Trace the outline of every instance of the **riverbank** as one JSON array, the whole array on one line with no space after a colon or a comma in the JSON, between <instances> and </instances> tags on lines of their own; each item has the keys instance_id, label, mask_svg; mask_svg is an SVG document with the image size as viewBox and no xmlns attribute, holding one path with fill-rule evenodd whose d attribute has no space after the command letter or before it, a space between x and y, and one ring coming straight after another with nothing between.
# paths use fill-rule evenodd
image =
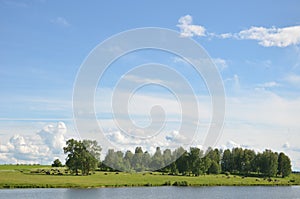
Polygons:
<instances>
[{"instance_id":1,"label":"riverbank","mask_svg":"<svg viewBox=\"0 0 300 199\"><path fill-rule=\"evenodd\" d=\"M96 172L95 174L87 176L75 176L64 174L63 172L59 173L55 173L53 172L48 175L37 172L39 170L50 170L52 167L36 165L34 166L0 165L0 188L85 188L108 187L124 187L147 186L285 186L300 185L300 174L292 174L286 178L271 178L245 177L233 175L229 175L227 176L222 174L216 175L190 176L176 176L164 174L156 172L148 173L136 173L114 172Z\"/></svg>"}]
</instances>

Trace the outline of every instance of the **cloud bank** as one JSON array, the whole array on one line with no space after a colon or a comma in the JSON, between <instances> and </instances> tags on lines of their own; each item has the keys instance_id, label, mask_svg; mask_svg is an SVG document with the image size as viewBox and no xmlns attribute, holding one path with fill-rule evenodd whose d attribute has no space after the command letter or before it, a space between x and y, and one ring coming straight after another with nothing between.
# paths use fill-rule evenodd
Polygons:
<instances>
[{"instance_id":1,"label":"cloud bank","mask_svg":"<svg viewBox=\"0 0 300 199\"><path fill-rule=\"evenodd\" d=\"M203 36L212 37L216 37L222 39L228 39L230 38L240 40L253 40L257 41L259 45L266 47L285 47L295 45L300 45L300 26L292 26L281 28L273 27L269 28L265 27L259 27L253 26L248 29L242 30L236 33L224 33L218 34L211 32L207 32L205 27L200 25L194 25L192 16L187 15L181 17L178 21L179 24L176 26L180 28L180 35L183 37Z\"/></svg>"},{"instance_id":2,"label":"cloud bank","mask_svg":"<svg viewBox=\"0 0 300 199\"><path fill-rule=\"evenodd\" d=\"M65 135L67 131L66 125L62 122L58 122L56 125L50 124L46 125L43 129L32 135L28 136L16 134L12 136L6 144L0 144L0 163L15 163L38 164L36 163L48 164L58 157L63 158L63 147L65 144L66 139Z\"/></svg>"}]
</instances>

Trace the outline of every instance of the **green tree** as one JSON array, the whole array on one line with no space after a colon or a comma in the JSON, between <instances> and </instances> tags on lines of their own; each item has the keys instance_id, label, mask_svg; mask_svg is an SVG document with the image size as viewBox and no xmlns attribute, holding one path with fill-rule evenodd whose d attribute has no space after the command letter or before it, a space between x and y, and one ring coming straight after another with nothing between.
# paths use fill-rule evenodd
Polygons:
<instances>
[{"instance_id":1,"label":"green tree","mask_svg":"<svg viewBox=\"0 0 300 199\"><path fill-rule=\"evenodd\" d=\"M172 155L172 151L169 149L165 149L163 153L163 159L165 167L166 172L167 171L170 171L171 169L171 164L173 159Z\"/></svg>"},{"instance_id":2,"label":"green tree","mask_svg":"<svg viewBox=\"0 0 300 199\"><path fill-rule=\"evenodd\" d=\"M199 148L195 147L191 147L190 149L188 160L189 158L189 162L188 164L190 168L191 173L197 176L201 174L202 172L199 170L201 169L200 165L201 161L200 158L202 158L203 154L203 153Z\"/></svg>"},{"instance_id":3,"label":"green tree","mask_svg":"<svg viewBox=\"0 0 300 199\"><path fill-rule=\"evenodd\" d=\"M115 149L108 149L108 151L103 162L102 166L104 170L109 170L113 171L116 167L116 158L117 160L116 154L114 150Z\"/></svg>"},{"instance_id":4,"label":"green tree","mask_svg":"<svg viewBox=\"0 0 300 199\"><path fill-rule=\"evenodd\" d=\"M160 147L158 147L157 146L156 151L153 156L150 164L151 169L158 170L164 167L164 162L162 154Z\"/></svg>"},{"instance_id":5,"label":"green tree","mask_svg":"<svg viewBox=\"0 0 300 199\"><path fill-rule=\"evenodd\" d=\"M253 171L255 171L254 164L253 165L255 158L256 154L255 153L253 150L245 149L244 148L242 162L242 167L240 172L244 174L248 174Z\"/></svg>"},{"instance_id":6,"label":"green tree","mask_svg":"<svg viewBox=\"0 0 300 199\"><path fill-rule=\"evenodd\" d=\"M228 149L226 149L223 153L222 159L221 160L221 164L222 172L232 172L232 160L231 162L232 155L230 150Z\"/></svg>"},{"instance_id":7,"label":"green tree","mask_svg":"<svg viewBox=\"0 0 300 199\"><path fill-rule=\"evenodd\" d=\"M188 154L186 150L185 150L181 147L177 149L176 149L175 153L177 158L176 163L176 167L178 170L178 172L184 175L188 173L189 171L188 161L189 157L188 159Z\"/></svg>"},{"instance_id":8,"label":"green tree","mask_svg":"<svg viewBox=\"0 0 300 199\"><path fill-rule=\"evenodd\" d=\"M219 174L221 170L220 164L219 164L215 161L213 160L211 163L210 167L208 169L207 173L210 174Z\"/></svg>"},{"instance_id":9,"label":"green tree","mask_svg":"<svg viewBox=\"0 0 300 199\"><path fill-rule=\"evenodd\" d=\"M282 152L281 152L278 157L278 174L282 176L283 178L290 175L292 171L291 166L291 161L289 157L287 156Z\"/></svg>"},{"instance_id":10,"label":"green tree","mask_svg":"<svg viewBox=\"0 0 300 199\"><path fill-rule=\"evenodd\" d=\"M52 167L63 167L63 166L60 160L59 159L55 159L52 165Z\"/></svg>"},{"instance_id":11,"label":"green tree","mask_svg":"<svg viewBox=\"0 0 300 199\"><path fill-rule=\"evenodd\" d=\"M244 152L242 148L233 148L232 151L232 171L235 172L240 173L242 170L243 164Z\"/></svg>"},{"instance_id":12,"label":"green tree","mask_svg":"<svg viewBox=\"0 0 300 199\"><path fill-rule=\"evenodd\" d=\"M135 154L133 155L131 164L133 169L138 172L144 171L145 169L143 162L143 151L141 147L136 147L135 152Z\"/></svg>"},{"instance_id":13,"label":"green tree","mask_svg":"<svg viewBox=\"0 0 300 199\"><path fill-rule=\"evenodd\" d=\"M127 150L124 157L124 163L125 171L131 171L132 169L132 161L134 154L129 150Z\"/></svg>"},{"instance_id":14,"label":"green tree","mask_svg":"<svg viewBox=\"0 0 300 199\"><path fill-rule=\"evenodd\" d=\"M79 174L79 171L81 171L82 175L88 175L90 171L93 171L97 166L99 162L98 157L93 156L96 154L100 154L101 148L93 141L79 141L72 139L71 139L66 142L67 146L62 149L64 149L64 153L67 154L66 162L66 166L74 173ZM92 151L89 147L89 145L84 146L86 145L83 143L93 143L97 145L94 148L92 147L94 151ZM88 150L90 149L91 151Z\"/></svg>"},{"instance_id":15,"label":"green tree","mask_svg":"<svg viewBox=\"0 0 300 199\"><path fill-rule=\"evenodd\" d=\"M265 150L262 154L260 160L260 169L263 174L264 175L268 177L272 177L276 175L277 174L278 162L278 154L275 153L270 150Z\"/></svg>"}]
</instances>

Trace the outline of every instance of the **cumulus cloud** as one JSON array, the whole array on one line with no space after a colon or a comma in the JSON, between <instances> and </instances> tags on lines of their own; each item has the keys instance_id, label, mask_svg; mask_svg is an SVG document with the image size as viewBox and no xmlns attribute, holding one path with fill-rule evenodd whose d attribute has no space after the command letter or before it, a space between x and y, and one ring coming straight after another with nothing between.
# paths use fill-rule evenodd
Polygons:
<instances>
[{"instance_id":1,"label":"cumulus cloud","mask_svg":"<svg viewBox=\"0 0 300 199\"><path fill-rule=\"evenodd\" d=\"M204 36L208 36L211 38L215 37L217 38L226 39L230 38L242 40L254 40L258 41L258 44L268 48L273 46L278 47L285 47L293 45L297 45L300 44L300 26L292 26L280 28L274 27L269 28L265 27L259 27L253 26L249 28L236 33L223 33L219 34L211 32L207 32L205 27L198 25L193 25L193 19L191 15L182 16L178 21L180 23L176 26L180 28L181 36L183 37Z\"/></svg>"},{"instance_id":2,"label":"cumulus cloud","mask_svg":"<svg viewBox=\"0 0 300 199\"><path fill-rule=\"evenodd\" d=\"M0 163L40 163L41 161L49 163L53 160L54 157L59 157L63 155L63 151L62 149L64 145L66 140L65 135L67 131L66 125L62 122L60 122L56 125L50 124L45 126L42 130L32 135L28 136L17 134L13 135L6 144L0 144Z\"/></svg>"},{"instance_id":3,"label":"cumulus cloud","mask_svg":"<svg viewBox=\"0 0 300 199\"><path fill-rule=\"evenodd\" d=\"M178 21L179 24L176 26L180 28L181 36L184 37L202 36L205 36L206 34L206 30L203 26L197 25L193 25L193 21L192 16L188 15L184 16L182 16Z\"/></svg>"},{"instance_id":4,"label":"cumulus cloud","mask_svg":"<svg viewBox=\"0 0 300 199\"><path fill-rule=\"evenodd\" d=\"M258 41L260 45L267 47L275 46L280 47L287 47L287 46L300 44L300 26L293 26L282 28L278 28L274 27L270 28L260 27L255 27L255 26L248 29L239 32L238 34L238 38L243 39L247 39L254 40Z\"/></svg>"},{"instance_id":5,"label":"cumulus cloud","mask_svg":"<svg viewBox=\"0 0 300 199\"><path fill-rule=\"evenodd\" d=\"M166 140L179 143L184 143L186 141L186 137L178 132L179 131L172 131L170 134L165 137Z\"/></svg>"},{"instance_id":6,"label":"cumulus cloud","mask_svg":"<svg viewBox=\"0 0 300 199\"><path fill-rule=\"evenodd\" d=\"M46 126L38 133L44 142L54 154L57 154L62 152L62 149L65 144L65 137L64 137L67 131L66 125L62 122L58 122L57 126L50 124Z\"/></svg>"},{"instance_id":7,"label":"cumulus cloud","mask_svg":"<svg viewBox=\"0 0 300 199\"><path fill-rule=\"evenodd\" d=\"M189 140L184 134L177 131L163 132L159 134L152 137L144 138L136 137L120 131L112 131L106 133L106 136L113 146L115 146L117 151L118 150L125 151L129 149L129 150L134 151L135 147L140 146L146 151L150 152L155 152L156 147L161 147L162 149L167 148L173 149L177 148L181 146L186 146L186 143L190 141ZM107 149L103 149L103 153L105 153ZM101 145L101 140L99 144Z\"/></svg>"}]
</instances>

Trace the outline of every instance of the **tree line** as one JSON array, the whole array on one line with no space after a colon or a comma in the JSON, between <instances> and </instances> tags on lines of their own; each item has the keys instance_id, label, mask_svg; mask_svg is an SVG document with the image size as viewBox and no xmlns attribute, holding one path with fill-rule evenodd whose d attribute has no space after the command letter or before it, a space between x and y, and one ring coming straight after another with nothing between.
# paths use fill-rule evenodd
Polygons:
<instances>
[{"instance_id":1,"label":"tree line","mask_svg":"<svg viewBox=\"0 0 300 199\"><path fill-rule=\"evenodd\" d=\"M206 152L196 147L191 147L188 151L181 147L174 150L168 149L162 150L158 147L153 155L146 151L144 152L142 147L136 147L134 153L128 150L124 153L121 151L116 151L109 149L103 161L100 161L100 156L101 148L96 141L87 140L79 141L72 139L67 141L67 146L63 148L66 155L67 153L66 165L72 172L78 175L79 171L83 176L96 169L104 171L122 171L131 172L158 171L168 173L175 175L196 175L227 173L246 175L259 175L269 177L277 176L286 177L292 172L291 167L291 161L289 157L282 152L278 153L267 149L261 153L253 150L240 148L227 149L225 150L208 148Z\"/></svg>"}]
</instances>

